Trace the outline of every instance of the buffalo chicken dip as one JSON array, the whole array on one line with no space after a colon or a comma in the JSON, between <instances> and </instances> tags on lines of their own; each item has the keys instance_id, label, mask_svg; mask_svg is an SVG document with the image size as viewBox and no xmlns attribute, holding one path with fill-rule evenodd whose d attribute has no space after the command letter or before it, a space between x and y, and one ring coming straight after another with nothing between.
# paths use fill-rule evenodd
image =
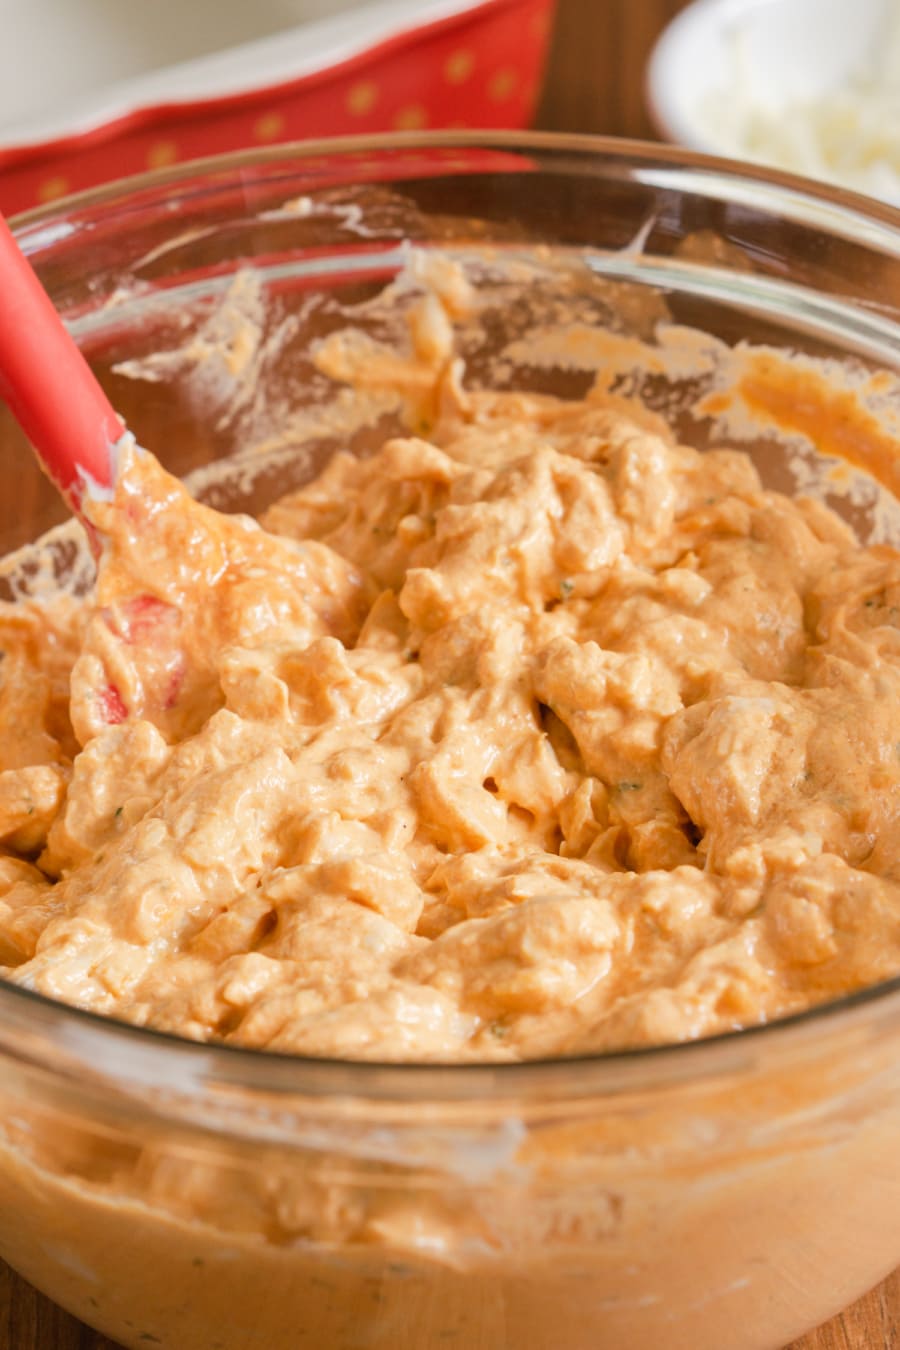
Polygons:
<instances>
[{"instance_id":1,"label":"buffalo chicken dip","mask_svg":"<svg viewBox=\"0 0 900 1350\"><path fill-rule=\"evenodd\" d=\"M433 307L416 340L432 409L421 435L389 438L368 458L338 452L317 477L254 521L205 508L143 451L123 454L114 499L90 505L104 547L93 594L5 604L0 616L0 972L7 980L71 1004L187 1037L318 1056L415 1061L494 1061L577 1054L692 1039L781 1017L900 972L900 557L885 547L864 548L824 504L763 490L750 458L734 449L679 445L658 418L598 387L581 402L519 391L470 392L442 342L442 315ZM323 344L321 364L352 383L367 355L338 340Z\"/></svg>"}]
</instances>

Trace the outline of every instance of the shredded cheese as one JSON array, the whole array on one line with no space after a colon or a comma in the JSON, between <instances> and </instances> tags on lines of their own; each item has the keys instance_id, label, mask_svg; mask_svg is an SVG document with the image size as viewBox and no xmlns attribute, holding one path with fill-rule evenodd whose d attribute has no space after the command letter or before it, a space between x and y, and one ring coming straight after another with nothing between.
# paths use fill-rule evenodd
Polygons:
<instances>
[{"instance_id":1,"label":"shredded cheese","mask_svg":"<svg viewBox=\"0 0 900 1350\"><path fill-rule=\"evenodd\" d=\"M739 36L736 40L728 83L706 96L703 103L703 118L728 152L844 186L900 205L900 4L894 10L865 70L854 70L843 85L814 97L786 99L776 105L757 94Z\"/></svg>"}]
</instances>

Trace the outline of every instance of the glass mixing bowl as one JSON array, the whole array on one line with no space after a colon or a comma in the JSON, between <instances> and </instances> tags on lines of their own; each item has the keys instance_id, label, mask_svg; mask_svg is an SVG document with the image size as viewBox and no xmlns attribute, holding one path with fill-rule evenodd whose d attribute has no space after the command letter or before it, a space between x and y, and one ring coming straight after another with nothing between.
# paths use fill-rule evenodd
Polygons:
<instances>
[{"instance_id":1,"label":"glass mixing bowl","mask_svg":"<svg viewBox=\"0 0 900 1350\"><path fill-rule=\"evenodd\" d=\"M0 1256L72 1313L133 1350L660 1350L772 1350L839 1310L900 1262L900 980L774 1025L674 1047L553 1062L452 1067L318 1061L194 1043L105 1020L0 983ZM199 480L215 504L254 510L308 475L336 444L314 421L294 423L293 446L266 450L279 419L333 398L306 360L310 342L351 315L367 324L374 297L408 260L407 240L477 259L498 293L483 332L466 336L469 380L514 379L569 395L584 388L591 371L535 364L510 372L495 358L534 321L547 322L558 286L646 355L664 322L714 335L720 355L741 339L848 365L857 376L900 369L900 214L798 181L670 149L572 137L456 136L278 147L126 182L19 219L18 238L140 441L181 474L237 453L236 471ZM0 424L0 555L19 547L64 516L6 415ZM714 434L696 407L704 370L665 369L666 347L643 392L695 443ZM244 383L184 361L193 341L210 339L229 306L247 303L265 340L230 350ZM746 441L770 484L797 486L798 423L785 438L766 430ZM865 532L884 517L859 490L840 503ZM363 452L374 431L349 419L342 435ZM898 413L887 376L877 380L885 425ZM71 567L71 541L64 528L52 546L59 566ZM895 466L885 454L865 462L890 487ZM27 570L27 556L5 566L5 579Z\"/></svg>"}]
</instances>

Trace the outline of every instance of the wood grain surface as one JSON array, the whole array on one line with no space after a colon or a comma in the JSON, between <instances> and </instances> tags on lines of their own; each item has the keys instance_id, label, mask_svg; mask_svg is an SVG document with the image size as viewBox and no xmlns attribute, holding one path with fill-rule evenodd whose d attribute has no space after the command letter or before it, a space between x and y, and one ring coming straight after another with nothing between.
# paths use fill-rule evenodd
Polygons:
<instances>
[{"instance_id":1,"label":"wood grain surface","mask_svg":"<svg viewBox=\"0 0 900 1350\"><path fill-rule=\"evenodd\" d=\"M685 0L561 0L537 123L541 128L645 137L654 134L643 103L643 73L648 51L661 28L683 5ZM0 1263L0 1350L118 1350L113 1344L65 1314ZM788 1350L900 1350L900 1274L893 1277L826 1326L795 1342Z\"/></svg>"}]
</instances>

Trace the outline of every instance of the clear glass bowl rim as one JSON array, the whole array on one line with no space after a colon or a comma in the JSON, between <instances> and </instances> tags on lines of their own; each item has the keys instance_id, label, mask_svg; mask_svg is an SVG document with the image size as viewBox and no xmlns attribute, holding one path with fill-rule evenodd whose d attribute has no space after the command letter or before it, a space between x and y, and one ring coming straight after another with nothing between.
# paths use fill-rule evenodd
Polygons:
<instances>
[{"instance_id":1,"label":"clear glass bowl rim","mask_svg":"<svg viewBox=\"0 0 900 1350\"><path fill-rule=\"evenodd\" d=\"M529 1093L549 1094L558 1086L572 1096L573 1074L580 1075L576 1096L641 1089L663 1089L671 1083L713 1078L749 1068L761 1052L803 1053L803 1045L820 1042L823 1031L856 1033L874 1020L900 1028L900 974L889 980L784 1018L699 1040L597 1054L510 1063L454 1063L333 1060L194 1041L94 1013L0 980L0 1052L62 1067L57 1051L63 1042L65 1069L102 1065L109 1051L112 1063L121 1065L123 1049L130 1063L125 1078L146 1087L177 1087L191 1094L215 1085L267 1094L431 1102L503 1100ZM91 214L148 191L169 189L189 180L193 193L222 188L231 175L281 164L301 172L304 160L345 159L368 152L381 155L419 149L494 150L577 155L620 171L666 165L685 174L684 192L698 189L691 171L706 175L706 183L765 190L757 205L768 211L781 204L790 220L824 229L840 221L839 236L869 247L876 241L900 260L900 209L858 193L768 167L655 142L571 133L458 130L331 138L281 144L208 157L122 179L59 199L9 218L15 234L28 237L30 255L59 236L47 227L72 215ZM17 1048L16 1029L28 1027L27 1046Z\"/></svg>"}]
</instances>

